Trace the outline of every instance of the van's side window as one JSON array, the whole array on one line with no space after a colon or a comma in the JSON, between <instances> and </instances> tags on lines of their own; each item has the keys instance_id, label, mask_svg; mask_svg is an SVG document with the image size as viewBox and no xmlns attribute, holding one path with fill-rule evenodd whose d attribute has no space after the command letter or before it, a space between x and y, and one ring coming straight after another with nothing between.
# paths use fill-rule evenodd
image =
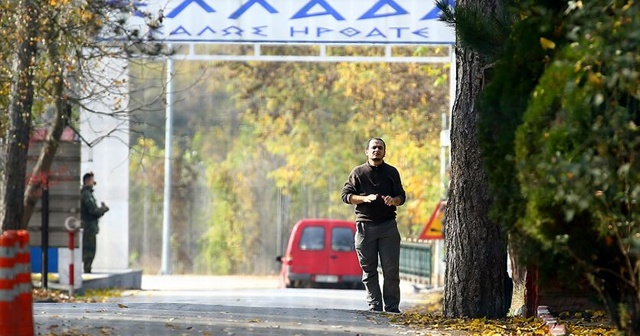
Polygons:
<instances>
[{"instance_id":1,"label":"van's side window","mask_svg":"<svg viewBox=\"0 0 640 336\"><path fill-rule=\"evenodd\" d=\"M331 246L334 251L351 251L355 250L354 237L354 233L350 228L340 227L336 227L332 229L332 242Z\"/></svg>"},{"instance_id":2,"label":"van's side window","mask_svg":"<svg viewBox=\"0 0 640 336\"><path fill-rule=\"evenodd\" d=\"M314 226L309 226L304 228L302 235L300 239L300 250L320 250L324 249L325 242L325 231L324 227Z\"/></svg>"}]
</instances>

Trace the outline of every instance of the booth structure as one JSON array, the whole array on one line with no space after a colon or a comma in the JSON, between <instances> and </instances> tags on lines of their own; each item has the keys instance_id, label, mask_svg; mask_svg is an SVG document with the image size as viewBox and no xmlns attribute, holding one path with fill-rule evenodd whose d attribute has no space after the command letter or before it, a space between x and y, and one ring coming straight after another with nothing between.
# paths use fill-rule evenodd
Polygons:
<instances>
[{"instance_id":1,"label":"booth structure","mask_svg":"<svg viewBox=\"0 0 640 336\"><path fill-rule=\"evenodd\" d=\"M46 178L48 182L47 197L43 197L38 203L28 225L32 266L32 273L58 273L60 285L73 283L73 288L101 288L114 287L140 289L142 271L129 269L129 220L128 216L129 178L129 115L121 110L127 106L127 86L113 87L113 82L128 83L128 64L126 60L109 58L94 59L92 68L103 82L91 82L97 88L85 87L94 93L83 104L87 109L80 109L77 131L66 127L60 140L58 149L49 173L39 178ZM97 237L97 253L93 265L94 273L82 276L81 232L77 230L72 240L64 222L80 219L80 193L82 175L93 171L98 182L94 195L99 202L105 202L111 210L100 219L100 232ZM31 173L45 143L46 129L36 129L30 143L28 157L28 173ZM69 274L73 268L74 275L72 283ZM106 92L98 88L110 87Z\"/></svg>"},{"instance_id":2,"label":"booth structure","mask_svg":"<svg viewBox=\"0 0 640 336\"><path fill-rule=\"evenodd\" d=\"M37 204L28 226L31 264L31 273L40 274L43 287L48 287L73 290L82 290L92 288L123 288L140 289L142 271L128 269L128 175L127 146L119 139L106 139L100 142L86 143L88 137L83 136L84 142L72 129L67 128L62 135L56 155L49 173L42 177L47 179L48 187ZM96 198L109 204L111 211L100 220L101 226L98 242L99 249L95 264L96 274L83 276L82 257L82 230L80 226L80 195L82 174L92 170L101 182L95 193ZM28 156L28 172L31 173L46 140L46 130L35 130L31 141ZM83 121L88 125L105 125L109 123L101 120ZM57 275L49 286L43 275ZM119 158L109 164L108 159ZM107 183L107 181L119 181L122 183Z\"/></svg>"},{"instance_id":3,"label":"booth structure","mask_svg":"<svg viewBox=\"0 0 640 336\"><path fill-rule=\"evenodd\" d=\"M72 236L65 224L73 220L75 227L80 215L80 177L81 147L79 138L71 128L66 128L61 137L58 148L49 173L35 177L47 187L41 190L41 198L35 208L28 225L31 262L31 271L35 273L58 274L60 285L66 285L73 283L75 289L82 288L82 268L81 231L76 229ZM45 129L36 129L31 139L28 155L28 178L33 178L32 171L44 146L47 134ZM74 273L73 282L70 281L70 272ZM70 262L72 253L74 262ZM73 245L73 252L69 247Z\"/></svg>"}]
</instances>

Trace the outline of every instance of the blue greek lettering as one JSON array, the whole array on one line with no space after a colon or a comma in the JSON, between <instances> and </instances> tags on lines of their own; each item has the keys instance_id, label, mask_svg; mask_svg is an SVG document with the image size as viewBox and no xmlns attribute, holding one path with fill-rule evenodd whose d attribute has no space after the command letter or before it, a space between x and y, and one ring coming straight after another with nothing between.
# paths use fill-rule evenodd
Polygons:
<instances>
[{"instance_id":1,"label":"blue greek lettering","mask_svg":"<svg viewBox=\"0 0 640 336\"><path fill-rule=\"evenodd\" d=\"M352 37L357 35L361 33L362 32L352 27L348 27L340 31L340 33L348 37Z\"/></svg>"},{"instance_id":2,"label":"blue greek lettering","mask_svg":"<svg viewBox=\"0 0 640 336\"><path fill-rule=\"evenodd\" d=\"M279 12L267 2L264 0L250 0L229 16L230 19L237 19L256 3L260 5L270 13L274 14Z\"/></svg>"},{"instance_id":3,"label":"blue greek lettering","mask_svg":"<svg viewBox=\"0 0 640 336\"><path fill-rule=\"evenodd\" d=\"M366 37L381 37L386 38L386 34L385 36L378 28L374 28L373 30L366 35Z\"/></svg>"},{"instance_id":4,"label":"blue greek lettering","mask_svg":"<svg viewBox=\"0 0 640 336\"><path fill-rule=\"evenodd\" d=\"M207 32L211 32L210 33L215 35L216 33L216 31L212 28L210 26L206 26L205 28L200 31L197 35L197 36L201 36Z\"/></svg>"},{"instance_id":5,"label":"blue greek lettering","mask_svg":"<svg viewBox=\"0 0 640 336\"><path fill-rule=\"evenodd\" d=\"M240 36L242 36L242 34L244 31L244 30L236 26L230 26L221 30L223 32L223 36L233 35L234 34Z\"/></svg>"},{"instance_id":6,"label":"blue greek lettering","mask_svg":"<svg viewBox=\"0 0 640 336\"><path fill-rule=\"evenodd\" d=\"M425 28L422 28L412 32L414 34L428 39L429 37L428 31L428 27L423 27Z\"/></svg>"},{"instance_id":7,"label":"blue greek lettering","mask_svg":"<svg viewBox=\"0 0 640 336\"><path fill-rule=\"evenodd\" d=\"M187 7L192 3L195 3L203 9L208 13L212 13L216 11L211 7L203 0L185 0L179 5L175 8L169 13L167 15L168 18L173 18L180 14Z\"/></svg>"},{"instance_id":8,"label":"blue greek lettering","mask_svg":"<svg viewBox=\"0 0 640 336\"><path fill-rule=\"evenodd\" d=\"M268 36L261 31L268 26L258 26L256 27L252 27L253 31L254 36L255 35L267 37Z\"/></svg>"},{"instance_id":9,"label":"blue greek lettering","mask_svg":"<svg viewBox=\"0 0 640 336\"><path fill-rule=\"evenodd\" d=\"M391 16L404 15L409 14L409 12L392 0L380 0L366 12L361 16L357 19L360 20L372 19ZM392 13L385 13L375 14L381 9L386 6L392 7L396 11Z\"/></svg>"},{"instance_id":10,"label":"blue greek lettering","mask_svg":"<svg viewBox=\"0 0 640 336\"><path fill-rule=\"evenodd\" d=\"M389 27L390 30L395 30L396 32L396 37L398 38L402 37L402 31L404 30L408 30L411 28L407 27Z\"/></svg>"},{"instance_id":11,"label":"blue greek lettering","mask_svg":"<svg viewBox=\"0 0 640 336\"><path fill-rule=\"evenodd\" d=\"M182 35L187 34L185 35L191 36L191 34L182 26L178 26L178 27L169 33L169 35Z\"/></svg>"},{"instance_id":12,"label":"blue greek lettering","mask_svg":"<svg viewBox=\"0 0 640 336\"><path fill-rule=\"evenodd\" d=\"M437 6L435 7L423 17L422 16L421 20L428 20L435 19L439 19L441 12L441 11ZM448 0L449 7L450 6L455 6L455 4L454 0Z\"/></svg>"},{"instance_id":13,"label":"blue greek lettering","mask_svg":"<svg viewBox=\"0 0 640 336\"><path fill-rule=\"evenodd\" d=\"M299 19L309 17L329 15L333 16L337 21L342 21L346 19L332 7L324 0L311 0L304 6L295 14L290 19ZM322 12L310 13L308 12L317 5L321 7L326 11Z\"/></svg>"},{"instance_id":14,"label":"blue greek lettering","mask_svg":"<svg viewBox=\"0 0 640 336\"><path fill-rule=\"evenodd\" d=\"M333 31L333 29L326 28L322 27L318 27L316 30L316 36L319 37L323 34L326 33Z\"/></svg>"},{"instance_id":15,"label":"blue greek lettering","mask_svg":"<svg viewBox=\"0 0 640 336\"><path fill-rule=\"evenodd\" d=\"M293 27L290 27L290 36L292 37L297 33L302 33L304 35L308 35L309 33L309 29L310 28L306 27L302 30L297 30Z\"/></svg>"}]
</instances>

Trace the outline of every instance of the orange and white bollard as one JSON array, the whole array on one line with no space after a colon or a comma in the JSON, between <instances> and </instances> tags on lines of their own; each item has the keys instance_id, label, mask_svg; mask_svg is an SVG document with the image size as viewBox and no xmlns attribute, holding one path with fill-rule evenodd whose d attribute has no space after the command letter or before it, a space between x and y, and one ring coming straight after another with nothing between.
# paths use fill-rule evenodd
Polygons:
<instances>
[{"instance_id":1,"label":"orange and white bollard","mask_svg":"<svg viewBox=\"0 0 640 336\"><path fill-rule=\"evenodd\" d=\"M17 330L18 325L16 321L14 302L15 298L14 284L15 272L15 255L17 244L17 238L14 231L5 231L0 237L0 335L15 335Z\"/></svg>"},{"instance_id":2,"label":"orange and white bollard","mask_svg":"<svg viewBox=\"0 0 640 336\"><path fill-rule=\"evenodd\" d=\"M70 260L68 268L69 286L69 293L70 297L73 297L76 283L75 280L75 258L74 254L75 246L75 239L77 230L81 228L81 221L74 217L70 215L65 221L65 227L68 232L68 237L69 259ZM62 284L62 278L61 281Z\"/></svg>"},{"instance_id":3,"label":"orange and white bollard","mask_svg":"<svg viewBox=\"0 0 640 336\"><path fill-rule=\"evenodd\" d=\"M29 238L28 231L24 230L18 230L17 235L18 247L16 252L15 265L15 283L14 288L16 297L15 298L16 307L18 310L18 316L17 321L20 321L17 329L15 335L20 336L34 336L33 304L31 270L29 244Z\"/></svg>"}]
</instances>

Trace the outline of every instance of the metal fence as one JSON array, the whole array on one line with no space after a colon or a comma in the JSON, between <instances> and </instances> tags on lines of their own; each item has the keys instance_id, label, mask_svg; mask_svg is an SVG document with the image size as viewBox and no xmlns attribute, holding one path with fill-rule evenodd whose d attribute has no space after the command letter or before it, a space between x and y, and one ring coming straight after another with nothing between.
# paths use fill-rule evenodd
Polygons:
<instances>
[{"instance_id":1,"label":"metal fence","mask_svg":"<svg viewBox=\"0 0 640 336\"><path fill-rule=\"evenodd\" d=\"M430 243L424 242L412 242L404 241L401 243L400 258L400 277L414 282L427 284L431 284L432 270L432 247Z\"/></svg>"}]
</instances>

